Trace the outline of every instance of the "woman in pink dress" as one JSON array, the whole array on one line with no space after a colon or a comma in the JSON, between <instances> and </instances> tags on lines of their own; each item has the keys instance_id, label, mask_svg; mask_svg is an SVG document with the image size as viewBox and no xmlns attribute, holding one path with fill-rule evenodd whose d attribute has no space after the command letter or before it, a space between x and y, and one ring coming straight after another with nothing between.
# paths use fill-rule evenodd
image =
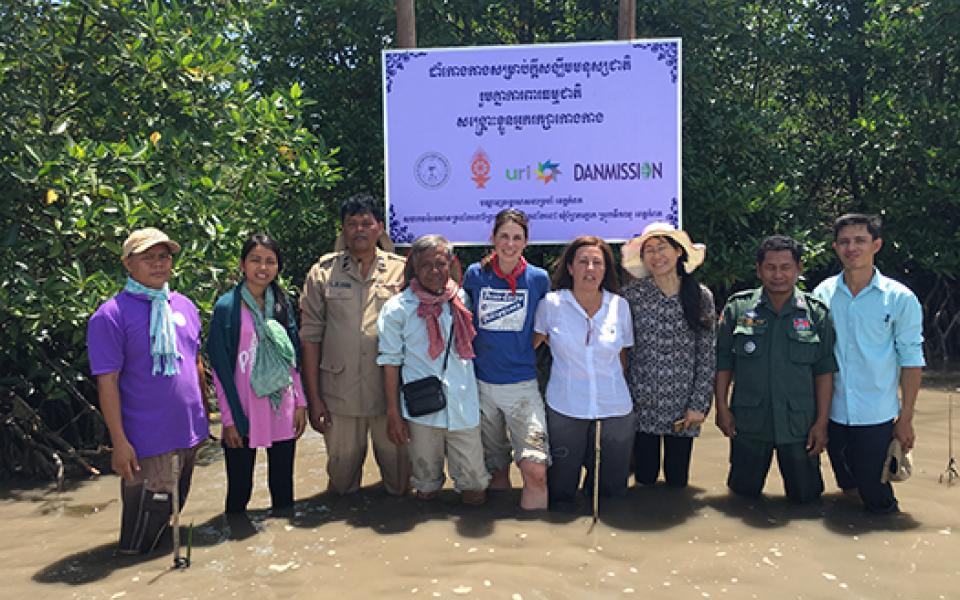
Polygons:
<instances>
[{"instance_id":1,"label":"woman in pink dress","mask_svg":"<svg viewBox=\"0 0 960 600\"><path fill-rule=\"evenodd\" d=\"M240 262L243 279L234 289L219 298L214 308L207 346L212 365L223 430L222 434L228 486L225 511L228 515L245 511L251 495L256 448L266 448L268 459L268 482L271 498L271 510L274 514L288 512L293 506L293 466L296 441L304 431L306 423L306 403L299 372L299 343L294 310L289 299L275 281L283 263L279 247L274 240L263 234L256 234L245 242L241 251Z\"/></svg>"}]
</instances>

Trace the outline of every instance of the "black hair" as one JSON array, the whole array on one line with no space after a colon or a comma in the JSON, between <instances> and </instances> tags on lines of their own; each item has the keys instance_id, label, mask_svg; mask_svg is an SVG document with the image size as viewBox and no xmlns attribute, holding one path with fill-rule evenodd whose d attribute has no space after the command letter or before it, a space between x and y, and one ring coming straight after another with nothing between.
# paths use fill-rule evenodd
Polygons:
<instances>
[{"instance_id":1,"label":"black hair","mask_svg":"<svg viewBox=\"0 0 960 600\"><path fill-rule=\"evenodd\" d=\"M882 222L881 218L877 215L857 213L848 213L840 216L835 222L833 228L834 238L835 242L842 228L849 226L856 225L865 225L873 240L880 238Z\"/></svg>"},{"instance_id":2,"label":"black hair","mask_svg":"<svg viewBox=\"0 0 960 600\"><path fill-rule=\"evenodd\" d=\"M704 311L702 290L700 284L694 276L686 271L685 264L688 258L688 254L682 245L669 236L654 236L649 239L663 239L682 254L676 264L676 271L680 281L678 296L685 320L692 331L713 329L714 316L711 308L710 312Z\"/></svg>"},{"instance_id":3,"label":"black hair","mask_svg":"<svg viewBox=\"0 0 960 600\"><path fill-rule=\"evenodd\" d=\"M369 212L381 225L384 221L384 215L382 203L376 198L370 194L366 193L358 193L349 197L341 203L340 212L340 220L342 224L348 217Z\"/></svg>"},{"instance_id":4,"label":"black hair","mask_svg":"<svg viewBox=\"0 0 960 600\"><path fill-rule=\"evenodd\" d=\"M501 211L496 215L493 230L493 237L495 237L498 230L507 223L516 223L523 231L525 238L529 239L529 223L528 218L525 213L517 209L509 208ZM490 264L494 253L490 253L481 259L480 263L483 270L492 270Z\"/></svg>"},{"instance_id":5,"label":"black hair","mask_svg":"<svg viewBox=\"0 0 960 600\"><path fill-rule=\"evenodd\" d=\"M799 266L803 251L802 245L794 239L788 236L780 235L773 235L764 239L761 243L756 255L756 264L760 265L764 260L767 252L790 251L794 260Z\"/></svg>"},{"instance_id":6,"label":"black hair","mask_svg":"<svg viewBox=\"0 0 960 600\"><path fill-rule=\"evenodd\" d=\"M273 309L274 319L287 328L290 321L291 314L288 308L290 304L289 298L278 283L279 272L282 270L283 262L282 254L278 242L265 233L257 233L250 236L244 243L241 249L240 260L241 264L245 261L250 252L257 247L263 247L273 252L276 256L278 268L278 276L269 284L273 292L275 301Z\"/></svg>"}]
</instances>

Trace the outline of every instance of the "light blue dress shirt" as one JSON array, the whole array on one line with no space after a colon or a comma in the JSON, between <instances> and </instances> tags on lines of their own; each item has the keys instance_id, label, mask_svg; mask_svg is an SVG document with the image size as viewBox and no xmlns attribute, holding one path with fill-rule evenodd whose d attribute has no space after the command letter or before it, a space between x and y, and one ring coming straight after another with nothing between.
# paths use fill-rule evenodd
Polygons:
<instances>
[{"instance_id":1,"label":"light blue dress shirt","mask_svg":"<svg viewBox=\"0 0 960 600\"><path fill-rule=\"evenodd\" d=\"M401 390L401 410L404 418L417 424L454 431L478 427L480 422L479 396L474 370L473 360L459 357L455 347L451 348L446 370L441 377L444 354L440 354L436 359L431 359L428 353L429 341L425 320L416 314L419 301L408 287L401 293L390 298L382 308L378 319L379 345L378 365L388 365L401 366L402 381L411 382L431 375L439 377L443 381L447 402L446 409L418 417L412 417L408 414ZM452 317L449 302L443 304L439 319L440 329L447 344L451 329ZM460 298L467 304L466 294L460 289Z\"/></svg>"},{"instance_id":2,"label":"light blue dress shirt","mask_svg":"<svg viewBox=\"0 0 960 600\"><path fill-rule=\"evenodd\" d=\"M841 274L829 278L814 289L814 295L829 305L836 333L835 354L840 370L835 377L830 419L842 425L872 425L886 422L898 417L900 408L898 389L901 367L924 367L921 305L913 292L902 284L881 274L877 269L869 285L853 297Z\"/></svg>"}]
</instances>

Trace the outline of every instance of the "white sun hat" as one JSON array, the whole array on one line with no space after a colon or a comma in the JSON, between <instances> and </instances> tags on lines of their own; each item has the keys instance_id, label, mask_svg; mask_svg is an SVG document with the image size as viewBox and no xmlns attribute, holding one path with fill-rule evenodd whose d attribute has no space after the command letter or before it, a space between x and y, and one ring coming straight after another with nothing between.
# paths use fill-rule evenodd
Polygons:
<instances>
[{"instance_id":1,"label":"white sun hat","mask_svg":"<svg viewBox=\"0 0 960 600\"><path fill-rule=\"evenodd\" d=\"M665 237L673 240L682 247L686 255L681 261L687 273L691 273L704 262L707 247L701 243L693 243L686 231L676 229L672 224L663 222L654 222L647 225L641 234L628 242L622 247L622 265L625 270L635 277L639 278L648 277L649 273L643 263L643 244L652 237Z\"/></svg>"}]
</instances>

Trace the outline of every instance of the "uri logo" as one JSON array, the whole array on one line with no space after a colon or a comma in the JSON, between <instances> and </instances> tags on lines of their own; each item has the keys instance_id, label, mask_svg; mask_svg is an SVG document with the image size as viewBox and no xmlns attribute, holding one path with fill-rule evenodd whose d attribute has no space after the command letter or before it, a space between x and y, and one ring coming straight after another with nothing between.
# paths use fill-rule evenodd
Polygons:
<instances>
[{"instance_id":1,"label":"uri logo","mask_svg":"<svg viewBox=\"0 0 960 600\"><path fill-rule=\"evenodd\" d=\"M544 162L539 163L536 171L538 179L543 181L545 185L552 181L557 179L557 176L561 174L558 163L553 163L549 158Z\"/></svg>"},{"instance_id":2,"label":"uri logo","mask_svg":"<svg viewBox=\"0 0 960 600\"><path fill-rule=\"evenodd\" d=\"M491 167L489 159L482 149L478 149L473 157L470 169L473 176L470 178L476 183L476 188L481 189L485 188L485 184L491 179L489 175Z\"/></svg>"}]
</instances>

